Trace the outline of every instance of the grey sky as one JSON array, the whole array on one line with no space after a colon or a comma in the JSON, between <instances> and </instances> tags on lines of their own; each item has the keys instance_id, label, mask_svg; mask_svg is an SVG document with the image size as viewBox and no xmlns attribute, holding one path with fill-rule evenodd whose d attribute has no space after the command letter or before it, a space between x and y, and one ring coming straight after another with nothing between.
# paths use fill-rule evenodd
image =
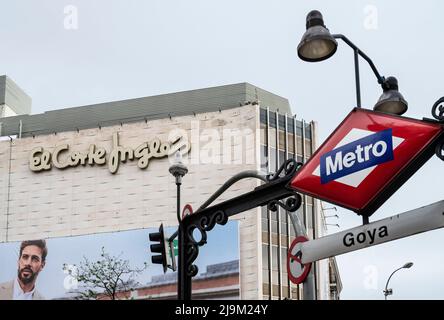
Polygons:
<instances>
[{"instance_id":1,"label":"grey sky","mask_svg":"<svg viewBox=\"0 0 444 320\"><path fill-rule=\"evenodd\" d=\"M408 1L307 1L236 1L232 0L214 1L196 0L178 1L86 1L10 1L0 0L0 40L0 74L7 74L33 98L33 114L60 108L178 91L246 81L289 99L294 112L307 120L316 120L319 124L321 143L355 105L355 91L352 50L343 43L339 43L338 51L331 59L317 64L306 63L297 58L296 47L305 29L305 16L312 8L322 11L328 28L334 33L343 33L372 58L381 74L398 77L400 90L409 103L407 116L416 118L429 117L431 106L444 92L442 53L444 49L442 18L444 3L438 0ZM392 299L444 299L443 230L438 230L337 257L344 286L343 299L383 299L382 290L389 273L409 260L415 263L411 269L398 272L391 281L394 292ZM443 199L442 181L444 164L434 157L373 215L373 220L382 218ZM361 86L363 107L372 108L381 93L373 74L367 64L361 60ZM339 209L340 219L328 218L333 223L339 223L342 229L353 227L362 222L353 212ZM64 29L65 5L74 5L78 10L78 30ZM366 272L376 267L378 277L376 289L365 285ZM377 13L377 25L371 15L375 9ZM339 228L330 227L330 232L336 232Z\"/></svg>"}]
</instances>

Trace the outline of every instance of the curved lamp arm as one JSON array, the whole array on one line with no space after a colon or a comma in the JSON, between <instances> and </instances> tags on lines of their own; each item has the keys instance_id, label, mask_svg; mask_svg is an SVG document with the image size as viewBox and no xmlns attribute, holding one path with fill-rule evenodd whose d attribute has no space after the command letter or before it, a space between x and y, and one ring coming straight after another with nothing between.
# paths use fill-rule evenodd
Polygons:
<instances>
[{"instance_id":1,"label":"curved lamp arm","mask_svg":"<svg viewBox=\"0 0 444 320\"><path fill-rule=\"evenodd\" d=\"M345 36L342 34L333 34L332 36L336 39L340 39L344 41L347 44L354 50L356 54L358 54L368 62L376 77L378 81L378 83L382 85L384 81L384 77L380 75L376 67L371 59L360 49Z\"/></svg>"},{"instance_id":2,"label":"curved lamp arm","mask_svg":"<svg viewBox=\"0 0 444 320\"><path fill-rule=\"evenodd\" d=\"M376 77L379 84L384 88L385 77L381 76L373 62L368 56L353 43L345 36L342 34L332 34L333 38L342 40L353 49L354 53L355 76L356 84L357 106L359 108L361 108L360 86L359 71L359 66L358 55L365 59L369 64Z\"/></svg>"},{"instance_id":3,"label":"curved lamp arm","mask_svg":"<svg viewBox=\"0 0 444 320\"><path fill-rule=\"evenodd\" d=\"M232 185L238 181L247 178L255 178L263 181L264 182L268 182L267 177L267 176L256 170L247 170L237 174L224 183L205 203L200 206L196 212L197 212L206 208L207 207Z\"/></svg>"},{"instance_id":4,"label":"curved lamp arm","mask_svg":"<svg viewBox=\"0 0 444 320\"><path fill-rule=\"evenodd\" d=\"M405 266L401 267L392 272L392 273L389 277L386 283L384 294L385 295L385 299L387 299L387 294L388 296L387 291L388 285L391 278L394 274L395 273L400 270L404 268L404 267Z\"/></svg>"}]
</instances>

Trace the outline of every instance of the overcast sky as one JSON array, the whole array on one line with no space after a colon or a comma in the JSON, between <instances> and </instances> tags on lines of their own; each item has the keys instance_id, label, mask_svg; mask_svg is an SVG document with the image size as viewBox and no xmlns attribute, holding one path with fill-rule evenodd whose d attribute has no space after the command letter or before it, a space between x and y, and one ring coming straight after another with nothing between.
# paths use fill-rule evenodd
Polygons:
<instances>
[{"instance_id":1,"label":"overcast sky","mask_svg":"<svg viewBox=\"0 0 444 320\"><path fill-rule=\"evenodd\" d=\"M299 60L295 49L305 29L305 16L312 8L323 12L326 25L334 33L343 33L371 57L381 74L398 77L400 90L410 104L406 116L417 118L429 117L432 104L444 94L443 74L444 30L442 23L443 2L438 0L405 1L290 1L229 0L145 1L128 0L64 1L59 0L21 1L0 0L0 40L0 74L7 74L33 98L32 113L61 108L241 82L248 82L289 99L293 112L307 120L316 120L319 125L321 143L355 105L355 88L352 50L341 42L335 55L329 60L314 64ZM411 269L399 271L390 282L394 295L389 299L444 299L444 251L442 247L444 233L442 229L339 256L338 261L344 288L342 299L383 299L382 291L390 272L409 261L415 262ZM441 200L444 195L442 184L444 164L435 157L426 164L371 217L373 221ZM361 59L361 86L363 106L371 109L382 92L366 62ZM330 226L329 233L361 225L361 219L352 212L339 208L339 219L329 218L330 223L340 223L340 229Z\"/></svg>"}]
</instances>

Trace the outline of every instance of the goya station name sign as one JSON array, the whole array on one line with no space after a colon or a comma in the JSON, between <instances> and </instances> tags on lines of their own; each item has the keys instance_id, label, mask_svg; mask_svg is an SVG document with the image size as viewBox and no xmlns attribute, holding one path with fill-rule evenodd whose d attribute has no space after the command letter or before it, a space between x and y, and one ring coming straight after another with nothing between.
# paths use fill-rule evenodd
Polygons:
<instances>
[{"instance_id":1,"label":"goya station name sign","mask_svg":"<svg viewBox=\"0 0 444 320\"><path fill-rule=\"evenodd\" d=\"M116 131L112 137L112 147L108 156L105 148L96 146L95 144L91 144L86 152L74 151L70 152L70 148L68 144L61 144L56 146L52 152L39 146L32 150L29 157L29 166L30 170L37 172L49 170L53 167L60 169L65 169L71 167L91 165L103 165L108 164L109 171L114 174L118 171L120 163L129 160L138 160L137 165L140 169L146 169L149 163L152 158L163 158L175 154L178 150L183 154L189 153L191 145L187 138L182 136L177 136L170 140L163 142L157 137L147 142L142 143L134 149L129 147L124 147L119 144L119 135Z\"/></svg>"}]
</instances>

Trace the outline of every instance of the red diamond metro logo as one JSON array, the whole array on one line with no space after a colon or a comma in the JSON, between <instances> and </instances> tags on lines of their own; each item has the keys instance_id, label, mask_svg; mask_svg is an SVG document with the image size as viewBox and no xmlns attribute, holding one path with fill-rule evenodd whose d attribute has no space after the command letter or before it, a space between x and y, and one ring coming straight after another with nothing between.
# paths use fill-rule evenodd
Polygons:
<instances>
[{"instance_id":1,"label":"red diamond metro logo","mask_svg":"<svg viewBox=\"0 0 444 320\"><path fill-rule=\"evenodd\" d=\"M354 211L362 215L370 216L412 175L434 154L435 142L444 135L444 127L438 123L424 121L362 109L355 108L318 149L309 160L295 175L290 183L290 187L299 192L336 204Z\"/></svg>"}]
</instances>

